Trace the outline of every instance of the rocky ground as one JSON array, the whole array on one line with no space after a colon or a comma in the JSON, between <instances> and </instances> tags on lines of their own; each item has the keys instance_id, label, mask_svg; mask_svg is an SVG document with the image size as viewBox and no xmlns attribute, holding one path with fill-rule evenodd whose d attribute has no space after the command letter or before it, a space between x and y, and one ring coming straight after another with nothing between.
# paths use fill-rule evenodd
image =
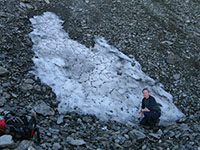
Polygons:
<instances>
[{"instance_id":1,"label":"rocky ground","mask_svg":"<svg viewBox=\"0 0 200 150\"><path fill-rule=\"evenodd\" d=\"M93 150L116 149L200 149L200 127L199 123L200 105L199 101L200 95L200 55L199 51L200 43L198 42L200 37L200 2L197 0L168 0L162 1L158 0L128 1L120 0L66 0L68 1L54 0L0 0L0 90L0 106L3 110L16 112L18 114L29 114L33 108L38 114L38 125L40 129L42 139L41 144L37 145L31 141L14 142L9 135L0 137L0 148L3 149L50 149L89 149ZM164 85L164 88L174 96L174 104L186 114L186 118L180 121L180 123L174 123L154 129L146 129L137 125L137 123L131 123L123 124L113 121L104 122L93 116L70 113L64 116L60 116L56 109L55 95L50 88L29 72L34 65L32 61L34 54L32 50L32 43L28 35L32 29L29 18L35 15L41 14L46 11L50 11L54 12L64 20L64 28L68 32L70 37L88 46L92 46L94 35L100 35L104 37L113 45L128 55L134 55L143 67L143 71L156 80Z\"/></svg>"}]
</instances>

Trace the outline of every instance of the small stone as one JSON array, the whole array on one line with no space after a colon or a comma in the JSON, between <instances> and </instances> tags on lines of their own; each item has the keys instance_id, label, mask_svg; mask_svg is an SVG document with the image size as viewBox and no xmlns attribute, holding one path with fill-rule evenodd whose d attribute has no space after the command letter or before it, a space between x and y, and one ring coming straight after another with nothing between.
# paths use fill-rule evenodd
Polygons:
<instances>
[{"instance_id":1,"label":"small stone","mask_svg":"<svg viewBox=\"0 0 200 150\"><path fill-rule=\"evenodd\" d=\"M32 146L30 146L29 148L28 146L28 150L37 150Z\"/></svg>"},{"instance_id":2,"label":"small stone","mask_svg":"<svg viewBox=\"0 0 200 150\"><path fill-rule=\"evenodd\" d=\"M46 133L47 136L51 136L52 134L49 132Z\"/></svg>"},{"instance_id":3,"label":"small stone","mask_svg":"<svg viewBox=\"0 0 200 150\"><path fill-rule=\"evenodd\" d=\"M186 20L186 22L188 25L191 21L190 20Z\"/></svg>"},{"instance_id":4,"label":"small stone","mask_svg":"<svg viewBox=\"0 0 200 150\"><path fill-rule=\"evenodd\" d=\"M116 125L112 124L111 124L110 128L115 131L119 131L118 127Z\"/></svg>"},{"instance_id":5,"label":"small stone","mask_svg":"<svg viewBox=\"0 0 200 150\"><path fill-rule=\"evenodd\" d=\"M58 150L62 148L62 146L58 143L54 143L53 146L53 150Z\"/></svg>"},{"instance_id":6,"label":"small stone","mask_svg":"<svg viewBox=\"0 0 200 150\"><path fill-rule=\"evenodd\" d=\"M4 112L4 109L0 108L0 114Z\"/></svg>"},{"instance_id":7,"label":"small stone","mask_svg":"<svg viewBox=\"0 0 200 150\"><path fill-rule=\"evenodd\" d=\"M57 123L58 125L63 123L63 116L59 116L57 120Z\"/></svg>"},{"instance_id":8,"label":"small stone","mask_svg":"<svg viewBox=\"0 0 200 150\"><path fill-rule=\"evenodd\" d=\"M14 141L12 140L12 136L10 135L2 135L4 136L0 136L0 146L1 148L6 147L10 147L14 145Z\"/></svg>"},{"instance_id":9,"label":"small stone","mask_svg":"<svg viewBox=\"0 0 200 150\"><path fill-rule=\"evenodd\" d=\"M35 82L33 79L27 79L23 81L25 82L23 83L32 84Z\"/></svg>"},{"instance_id":10,"label":"small stone","mask_svg":"<svg viewBox=\"0 0 200 150\"><path fill-rule=\"evenodd\" d=\"M161 129L160 129L155 133L150 133L149 135L157 139L160 139L163 133Z\"/></svg>"},{"instance_id":11,"label":"small stone","mask_svg":"<svg viewBox=\"0 0 200 150\"><path fill-rule=\"evenodd\" d=\"M25 3L30 3L30 0L20 0Z\"/></svg>"},{"instance_id":12,"label":"small stone","mask_svg":"<svg viewBox=\"0 0 200 150\"><path fill-rule=\"evenodd\" d=\"M51 147L51 143L45 143L41 144L41 147L44 149L48 149L48 147Z\"/></svg>"},{"instance_id":13,"label":"small stone","mask_svg":"<svg viewBox=\"0 0 200 150\"><path fill-rule=\"evenodd\" d=\"M162 135L163 133L161 129L160 128L157 132L157 134Z\"/></svg>"},{"instance_id":14,"label":"small stone","mask_svg":"<svg viewBox=\"0 0 200 150\"><path fill-rule=\"evenodd\" d=\"M125 142L122 146L126 148L131 147L132 143L130 140L129 140L125 141Z\"/></svg>"},{"instance_id":15,"label":"small stone","mask_svg":"<svg viewBox=\"0 0 200 150\"><path fill-rule=\"evenodd\" d=\"M34 87L33 85L24 83L21 87L24 91L32 90Z\"/></svg>"},{"instance_id":16,"label":"small stone","mask_svg":"<svg viewBox=\"0 0 200 150\"><path fill-rule=\"evenodd\" d=\"M169 131L168 133L169 137L173 137L175 134L173 131Z\"/></svg>"},{"instance_id":17,"label":"small stone","mask_svg":"<svg viewBox=\"0 0 200 150\"><path fill-rule=\"evenodd\" d=\"M3 88L1 86L0 88L0 94L4 93L3 92Z\"/></svg>"},{"instance_id":18,"label":"small stone","mask_svg":"<svg viewBox=\"0 0 200 150\"><path fill-rule=\"evenodd\" d=\"M33 6L29 4L25 4L25 7L29 9L34 9L34 7Z\"/></svg>"},{"instance_id":19,"label":"small stone","mask_svg":"<svg viewBox=\"0 0 200 150\"><path fill-rule=\"evenodd\" d=\"M49 132L50 132L55 135L59 134L60 130L58 129L49 128Z\"/></svg>"},{"instance_id":20,"label":"small stone","mask_svg":"<svg viewBox=\"0 0 200 150\"><path fill-rule=\"evenodd\" d=\"M3 107L5 105L6 101L7 100L3 97L0 97L0 107Z\"/></svg>"},{"instance_id":21,"label":"small stone","mask_svg":"<svg viewBox=\"0 0 200 150\"><path fill-rule=\"evenodd\" d=\"M147 146L145 145L143 145L142 148L142 150L146 150Z\"/></svg>"},{"instance_id":22,"label":"small stone","mask_svg":"<svg viewBox=\"0 0 200 150\"><path fill-rule=\"evenodd\" d=\"M8 71L6 68L0 66L0 76L2 77L7 76L9 72Z\"/></svg>"},{"instance_id":23,"label":"small stone","mask_svg":"<svg viewBox=\"0 0 200 150\"><path fill-rule=\"evenodd\" d=\"M11 97L9 93L5 92L3 92L2 97L6 99L7 100L9 100Z\"/></svg>"},{"instance_id":24,"label":"small stone","mask_svg":"<svg viewBox=\"0 0 200 150\"><path fill-rule=\"evenodd\" d=\"M6 82L1 85L5 88L11 87L10 86L12 85L8 82Z\"/></svg>"},{"instance_id":25,"label":"small stone","mask_svg":"<svg viewBox=\"0 0 200 150\"><path fill-rule=\"evenodd\" d=\"M176 137L178 139L181 135L181 133L179 133L175 135L175 139Z\"/></svg>"},{"instance_id":26,"label":"small stone","mask_svg":"<svg viewBox=\"0 0 200 150\"><path fill-rule=\"evenodd\" d=\"M26 7L26 4L22 2L20 2L20 7Z\"/></svg>"},{"instance_id":27,"label":"small stone","mask_svg":"<svg viewBox=\"0 0 200 150\"><path fill-rule=\"evenodd\" d=\"M88 116L86 116L82 118L83 122L87 123L91 123L92 121L92 119Z\"/></svg>"},{"instance_id":28,"label":"small stone","mask_svg":"<svg viewBox=\"0 0 200 150\"><path fill-rule=\"evenodd\" d=\"M123 136L127 139L129 139L129 135L127 134L126 134Z\"/></svg>"},{"instance_id":29,"label":"small stone","mask_svg":"<svg viewBox=\"0 0 200 150\"><path fill-rule=\"evenodd\" d=\"M69 144L79 146L84 145L87 143L82 139L78 139L76 140L71 137L67 137L67 142L69 142Z\"/></svg>"},{"instance_id":30,"label":"small stone","mask_svg":"<svg viewBox=\"0 0 200 150\"><path fill-rule=\"evenodd\" d=\"M54 110L44 102L42 101L38 103L34 108L35 112L44 116L50 116L55 114Z\"/></svg>"},{"instance_id":31,"label":"small stone","mask_svg":"<svg viewBox=\"0 0 200 150\"><path fill-rule=\"evenodd\" d=\"M188 119L186 118L181 118L175 122L179 123L183 123Z\"/></svg>"},{"instance_id":32,"label":"small stone","mask_svg":"<svg viewBox=\"0 0 200 150\"><path fill-rule=\"evenodd\" d=\"M6 13L4 12L0 12L0 17L4 17L4 18L8 17Z\"/></svg>"},{"instance_id":33,"label":"small stone","mask_svg":"<svg viewBox=\"0 0 200 150\"><path fill-rule=\"evenodd\" d=\"M50 1L49 0L45 0L46 3L49 4L50 4Z\"/></svg>"},{"instance_id":34,"label":"small stone","mask_svg":"<svg viewBox=\"0 0 200 150\"><path fill-rule=\"evenodd\" d=\"M17 98L17 94L13 93L11 93L11 95L13 98Z\"/></svg>"},{"instance_id":35,"label":"small stone","mask_svg":"<svg viewBox=\"0 0 200 150\"><path fill-rule=\"evenodd\" d=\"M178 62L179 61L179 57L175 55L168 55L166 59L166 62L170 64L174 64Z\"/></svg>"},{"instance_id":36,"label":"small stone","mask_svg":"<svg viewBox=\"0 0 200 150\"><path fill-rule=\"evenodd\" d=\"M174 74L173 76L175 80L181 79L180 78L180 74Z\"/></svg>"},{"instance_id":37,"label":"small stone","mask_svg":"<svg viewBox=\"0 0 200 150\"><path fill-rule=\"evenodd\" d=\"M172 44L174 43L170 41L162 41L161 44L173 45Z\"/></svg>"},{"instance_id":38,"label":"small stone","mask_svg":"<svg viewBox=\"0 0 200 150\"><path fill-rule=\"evenodd\" d=\"M159 134L151 133L149 135L157 139L160 139L160 135Z\"/></svg>"},{"instance_id":39,"label":"small stone","mask_svg":"<svg viewBox=\"0 0 200 150\"><path fill-rule=\"evenodd\" d=\"M188 131L190 130L190 127L186 124L182 123L184 124L180 124L179 127L181 130Z\"/></svg>"}]
</instances>

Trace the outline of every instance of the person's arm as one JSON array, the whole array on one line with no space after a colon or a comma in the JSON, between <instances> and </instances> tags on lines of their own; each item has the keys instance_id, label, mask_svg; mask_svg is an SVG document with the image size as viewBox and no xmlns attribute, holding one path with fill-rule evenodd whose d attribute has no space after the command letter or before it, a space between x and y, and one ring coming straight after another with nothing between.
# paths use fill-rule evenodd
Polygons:
<instances>
[{"instance_id":1,"label":"person's arm","mask_svg":"<svg viewBox=\"0 0 200 150\"><path fill-rule=\"evenodd\" d=\"M140 110L141 112L142 113L146 111L147 112L151 111L146 107L144 102L145 100L143 97L142 104L142 109Z\"/></svg>"},{"instance_id":2,"label":"person's arm","mask_svg":"<svg viewBox=\"0 0 200 150\"><path fill-rule=\"evenodd\" d=\"M139 114L141 114L142 113L144 108L145 108L144 99L143 97L142 102L141 110L139 110Z\"/></svg>"},{"instance_id":3,"label":"person's arm","mask_svg":"<svg viewBox=\"0 0 200 150\"><path fill-rule=\"evenodd\" d=\"M140 108L144 109L145 108L144 99L143 97L142 102L142 107Z\"/></svg>"},{"instance_id":4,"label":"person's arm","mask_svg":"<svg viewBox=\"0 0 200 150\"><path fill-rule=\"evenodd\" d=\"M140 114L137 119L140 120L142 118L143 114L143 109L145 108L144 99L143 97L142 102L141 110L139 110L139 114Z\"/></svg>"},{"instance_id":5,"label":"person's arm","mask_svg":"<svg viewBox=\"0 0 200 150\"><path fill-rule=\"evenodd\" d=\"M143 109L142 108L142 112L149 112L151 111L147 108Z\"/></svg>"},{"instance_id":6,"label":"person's arm","mask_svg":"<svg viewBox=\"0 0 200 150\"><path fill-rule=\"evenodd\" d=\"M140 120L142 118L143 114L144 113L140 113L140 114L137 119Z\"/></svg>"}]
</instances>

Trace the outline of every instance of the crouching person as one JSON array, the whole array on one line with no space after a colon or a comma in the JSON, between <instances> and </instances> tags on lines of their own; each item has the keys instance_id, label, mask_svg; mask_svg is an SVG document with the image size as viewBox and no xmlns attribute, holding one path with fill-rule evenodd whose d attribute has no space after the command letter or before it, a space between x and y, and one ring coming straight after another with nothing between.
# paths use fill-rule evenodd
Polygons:
<instances>
[{"instance_id":1,"label":"crouching person","mask_svg":"<svg viewBox=\"0 0 200 150\"><path fill-rule=\"evenodd\" d=\"M144 98L142 100L142 108L139 112L140 116L139 114L138 119L141 120L140 123L142 125L156 126L159 122L159 118L161 115L161 110L158 103L156 101L154 97L149 94L149 90L146 88L145 87L142 91Z\"/></svg>"}]
</instances>

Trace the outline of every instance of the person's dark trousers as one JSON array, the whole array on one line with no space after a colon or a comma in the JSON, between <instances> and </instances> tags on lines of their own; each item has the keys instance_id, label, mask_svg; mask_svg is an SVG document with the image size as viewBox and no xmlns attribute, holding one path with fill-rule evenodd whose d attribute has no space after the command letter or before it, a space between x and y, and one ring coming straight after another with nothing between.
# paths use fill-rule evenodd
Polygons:
<instances>
[{"instance_id":1,"label":"person's dark trousers","mask_svg":"<svg viewBox=\"0 0 200 150\"><path fill-rule=\"evenodd\" d=\"M159 119L159 118L161 114L160 112L152 111L148 112L143 112L144 116L140 122L140 124L145 125L154 125L157 119Z\"/></svg>"}]
</instances>

